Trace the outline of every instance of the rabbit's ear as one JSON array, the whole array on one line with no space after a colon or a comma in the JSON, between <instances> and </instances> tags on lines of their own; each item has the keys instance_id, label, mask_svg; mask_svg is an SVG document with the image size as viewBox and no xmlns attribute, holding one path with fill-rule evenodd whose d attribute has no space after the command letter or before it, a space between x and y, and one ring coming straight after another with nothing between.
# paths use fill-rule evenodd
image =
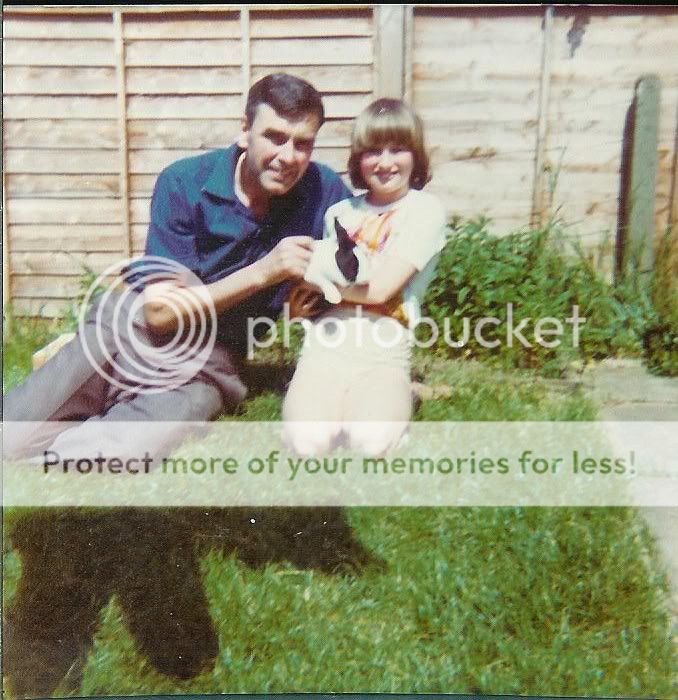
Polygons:
<instances>
[{"instance_id":1,"label":"rabbit's ear","mask_svg":"<svg viewBox=\"0 0 678 700\"><path fill-rule=\"evenodd\" d=\"M354 246L350 248L339 248L335 254L335 260L340 271L344 277L349 282L353 282L356 280L359 270L359 261L355 253Z\"/></svg>"},{"instance_id":2,"label":"rabbit's ear","mask_svg":"<svg viewBox=\"0 0 678 700\"><path fill-rule=\"evenodd\" d=\"M335 217L334 224L337 237L338 246L340 250L351 250L356 246L355 242L351 239L346 230L339 222L338 217Z\"/></svg>"}]
</instances>

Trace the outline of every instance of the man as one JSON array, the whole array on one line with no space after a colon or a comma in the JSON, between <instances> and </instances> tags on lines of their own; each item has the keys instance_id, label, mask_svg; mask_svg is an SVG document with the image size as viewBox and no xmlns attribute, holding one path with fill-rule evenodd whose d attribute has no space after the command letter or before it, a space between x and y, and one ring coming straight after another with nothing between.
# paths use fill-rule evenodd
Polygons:
<instances>
[{"instance_id":1,"label":"man","mask_svg":"<svg viewBox=\"0 0 678 700\"><path fill-rule=\"evenodd\" d=\"M113 304L95 303L77 337L5 398L5 421L18 421L4 436L4 455L39 454L47 448L64 460L79 456L90 445L107 457L126 458L148 452L158 455L170 449L183 437L182 422L209 420L240 402L247 392L237 372L247 346L247 317L277 316L288 294L288 282L301 279L309 262L313 239L322 237L323 217L327 207L351 194L340 178L328 168L310 162L314 141L325 117L320 96L310 84L287 74L273 74L251 87L239 139L233 146L174 163L159 175L154 192L145 254L176 261L205 285L189 285L181 275L151 283L153 267L143 260L131 266L128 282L142 284L142 293L122 293ZM366 558L363 550L354 541L340 511L333 509L286 513L277 509L255 517L243 509L105 508L92 513L71 509L29 515L10 535L24 562L23 580L5 622L7 672L16 697L50 694L91 643L100 608L115 592L139 648L159 671L183 678L191 677L218 654L218 644L201 584L194 543L200 539L228 548L249 543L251 564L278 557L311 566L315 547L320 567L330 571L348 557ZM217 311L216 340L202 368L182 384L151 393L143 382L130 382L137 364L148 364L148 358L135 352L135 340L149 346L170 344L173 335L211 309ZM312 311L314 297L301 291L294 314ZM283 545L257 551L257 543L269 537ZM345 548L327 541L344 532ZM110 421L125 421L125 431L116 430ZM83 421L73 428L62 421Z\"/></svg>"},{"instance_id":2,"label":"man","mask_svg":"<svg viewBox=\"0 0 678 700\"><path fill-rule=\"evenodd\" d=\"M126 334L126 319L117 310L93 309L78 336L5 398L5 421L46 421L41 430L15 431L5 454L35 453L48 446L62 457L76 455L99 419L137 423L154 420L125 435L124 445L119 436L103 439L99 429L96 434L97 448L108 457L123 449L127 454L157 453L175 443L182 435L168 433L160 421L204 421L238 404L247 392L236 371L246 348L247 317L278 316L289 289L287 282L303 278L312 251L312 239L322 238L323 214L330 205L351 195L336 172L310 161L316 135L325 118L321 97L308 82L280 72L261 79L250 89L239 139L233 146L176 162L159 174L153 196L145 254L175 261L194 273L204 286L189 286L179 277L146 285L143 294L143 314L134 315L135 295L121 305L129 317L135 316L130 326L146 345L161 344L212 307L217 313L217 341L202 369L188 380L165 391L148 392L125 381L142 358L126 354L134 344ZM129 280L142 285L149 268L142 262L133 267ZM296 299L300 313L312 311L313 299L302 292ZM55 422L95 418L67 431ZM115 367L113 376L95 369L96 364Z\"/></svg>"}]
</instances>

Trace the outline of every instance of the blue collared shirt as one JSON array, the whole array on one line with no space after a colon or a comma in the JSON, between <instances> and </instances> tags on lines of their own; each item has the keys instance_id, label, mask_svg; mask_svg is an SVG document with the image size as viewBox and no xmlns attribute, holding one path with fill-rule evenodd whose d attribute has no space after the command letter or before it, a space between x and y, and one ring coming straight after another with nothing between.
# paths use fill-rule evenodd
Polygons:
<instances>
[{"instance_id":1,"label":"blue collared shirt","mask_svg":"<svg viewBox=\"0 0 678 700\"><path fill-rule=\"evenodd\" d=\"M336 173L324 165L311 163L304 175L289 193L272 199L270 209L262 220L255 219L251 212L237 197L234 190L234 172L241 149L233 146L177 161L161 172L157 179L151 204L151 221L146 242L146 255L165 257L177 261L188 268L207 284L223 278L263 257L282 239L289 236L304 235L322 239L324 213L331 204L351 196L351 192ZM286 283L260 291L219 317L218 337L241 355L245 350L247 317L263 317L275 319L280 313L290 285Z\"/></svg>"}]
</instances>

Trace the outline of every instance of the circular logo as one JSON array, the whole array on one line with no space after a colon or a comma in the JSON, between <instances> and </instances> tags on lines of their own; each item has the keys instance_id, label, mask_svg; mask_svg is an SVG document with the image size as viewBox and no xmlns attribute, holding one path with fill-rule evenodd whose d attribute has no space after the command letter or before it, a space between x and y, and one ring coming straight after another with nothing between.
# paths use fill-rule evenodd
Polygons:
<instances>
[{"instance_id":1,"label":"circular logo","mask_svg":"<svg viewBox=\"0 0 678 700\"><path fill-rule=\"evenodd\" d=\"M154 256L145 256L134 260L124 260L108 267L90 284L78 313L79 337L88 361L98 374L118 388L139 393L162 393L177 388L190 380L203 368L216 343L217 317L213 302L204 285L194 273L176 261ZM162 307L176 319L176 329L161 336L148 331L144 319L144 304L150 302Z\"/></svg>"}]
</instances>

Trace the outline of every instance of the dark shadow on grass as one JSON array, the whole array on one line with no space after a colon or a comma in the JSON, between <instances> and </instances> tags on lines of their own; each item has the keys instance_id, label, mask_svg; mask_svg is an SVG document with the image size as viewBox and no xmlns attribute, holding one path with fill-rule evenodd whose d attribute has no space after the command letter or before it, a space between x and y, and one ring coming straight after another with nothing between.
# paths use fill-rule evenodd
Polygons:
<instances>
[{"instance_id":1,"label":"dark shadow on grass","mask_svg":"<svg viewBox=\"0 0 678 700\"><path fill-rule=\"evenodd\" d=\"M49 696L67 680L73 692L78 689L86 655L91 646L101 610L115 594L139 650L162 673L182 679L190 678L211 666L218 653L218 641L209 612L199 570L199 555L211 549L233 553L248 566L259 567L271 562L288 561L301 568L315 568L330 574L357 572L369 565L382 566L355 538L341 508L109 508L92 511L44 509L17 520L9 537L22 562L22 574L14 600L4 619L4 671L12 697Z\"/></svg>"},{"instance_id":2,"label":"dark shadow on grass","mask_svg":"<svg viewBox=\"0 0 678 700\"><path fill-rule=\"evenodd\" d=\"M271 362L263 363L259 362L246 364L242 367L239 374L242 380L248 388L248 398L253 398L265 392L274 392L283 395L288 387L295 369L295 363Z\"/></svg>"}]
</instances>

